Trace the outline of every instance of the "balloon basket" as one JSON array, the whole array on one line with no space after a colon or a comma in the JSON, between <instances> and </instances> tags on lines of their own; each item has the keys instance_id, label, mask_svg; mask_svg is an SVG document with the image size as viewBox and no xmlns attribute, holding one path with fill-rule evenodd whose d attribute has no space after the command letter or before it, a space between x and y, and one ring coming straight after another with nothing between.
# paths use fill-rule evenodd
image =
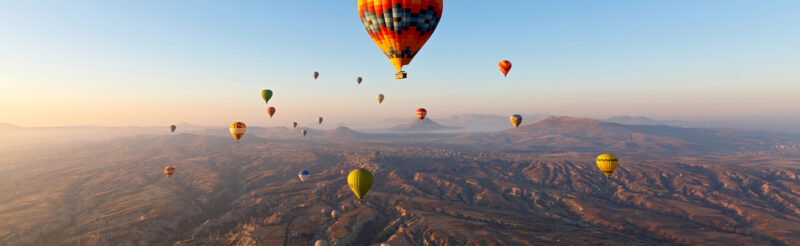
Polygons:
<instances>
[{"instance_id":1,"label":"balloon basket","mask_svg":"<svg viewBox=\"0 0 800 246\"><path fill-rule=\"evenodd\" d=\"M403 71L400 71L396 73L395 76L396 79L403 79L407 78L407 73Z\"/></svg>"}]
</instances>

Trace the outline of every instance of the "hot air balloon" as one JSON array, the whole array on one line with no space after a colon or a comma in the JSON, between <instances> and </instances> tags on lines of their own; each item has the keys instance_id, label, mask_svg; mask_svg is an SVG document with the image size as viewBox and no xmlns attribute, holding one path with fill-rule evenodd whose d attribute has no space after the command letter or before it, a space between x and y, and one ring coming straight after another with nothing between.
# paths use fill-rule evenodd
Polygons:
<instances>
[{"instance_id":1,"label":"hot air balloon","mask_svg":"<svg viewBox=\"0 0 800 246\"><path fill-rule=\"evenodd\" d=\"M364 197L371 187L373 183L373 175L367 170L362 168L358 168L350 172L348 176L348 184L351 189L355 194L360 201L363 201L363 197Z\"/></svg>"},{"instance_id":2,"label":"hot air balloon","mask_svg":"<svg viewBox=\"0 0 800 246\"><path fill-rule=\"evenodd\" d=\"M275 113L276 112L276 108L274 107L269 107L267 110L267 112L270 117L271 119L272 117Z\"/></svg>"},{"instance_id":3,"label":"hot air balloon","mask_svg":"<svg viewBox=\"0 0 800 246\"><path fill-rule=\"evenodd\" d=\"M322 124L323 120L323 118L322 117L318 117L318 123L321 124Z\"/></svg>"},{"instance_id":4,"label":"hot air balloon","mask_svg":"<svg viewBox=\"0 0 800 246\"><path fill-rule=\"evenodd\" d=\"M362 81L362 77L357 77L356 80L357 84L359 84L360 85Z\"/></svg>"},{"instance_id":5,"label":"hot air balloon","mask_svg":"<svg viewBox=\"0 0 800 246\"><path fill-rule=\"evenodd\" d=\"M310 176L310 172L307 170L303 170L298 173L298 175L299 177L302 182L306 182L304 181Z\"/></svg>"},{"instance_id":6,"label":"hot air balloon","mask_svg":"<svg viewBox=\"0 0 800 246\"><path fill-rule=\"evenodd\" d=\"M323 208L322 210L321 208L321 212L323 216L326 216L328 213L329 212L327 208Z\"/></svg>"},{"instance_id":7,"label":"hot air balloon","mask_svg":"<svg viewBox=\"0 0 800 246\"><path fill-rule=\"evenodd\" d=\"M175 133L174 132L176 129L177 128L176 125L171 125L170 127L171 133Z\"/></svg>"},{"instance_id":8,"label":"hot air balloon","mask_svg":"<svg viewBox=\"0 0 800 246\"><path fill-rule=\"evenodd\" d=\"M380 246L389 246L391 245L387 243L384 243L380 244Z\"/></svg>"},{"instance_id":9,"label":"hot air balloon","mask_svg":"<svg viewBox=\"0 0 800 246\"><path fill-rule=\"evenodd\" d=\"M443 9L443 0L408 1L390 0L358 0L358 7L359 16L368 34L389 59L398 72L395 78L400 79L406 78L406 74L401 67L410 63L435 30L441 18Z\"/></svg>"},{"instance_id":10,"label":"hot air balloon","mask_svg":"<svg viewBox=\"0 0 800 246\"><path fill-rule=\"evenodd\" d=\"M231 134L235 139L237 143L245 133L246 131L246 126L244 123L240 122L235 122L230 125L230 132Z\"/></svg>"},{"instance_id":11,"label":"hot air balloon","mask_svg":"<svg viewBox=\"0 0 800 246\"><path fill-rule=\"evenodd\" d=\"M618 166L618 160L616 156L609 154L602 154L597 157L596 162L597 165L600 170L604 173L607 178L611 175Z\"/></svg>"},{"instance_id":12,"label":"hot air balloon","mask_svg":"<svg viewBox=\"0 0 800 246\"><path fill-rule=\"evenodd\" d=\"M298 124L296 123L298 122L293 122L292 125L293 128L296 128Z\"/></svg>"},{"instance_id":13,"label":"hot air balloon","mask_svg":"<svg viewBox=\"0 0 800 246\"><path fill-rule=\"evenodd\" d=\"M327 246L327 243L323 240L317 240L314 245L315 246Z\"/></svg>"},{"instance_id":14,"label":"hot air balloon","mask_svg":"<svg viewBox=\"0 0 800 246\"><path fill-rule=\"evenodd\" d=\"M314 71L313 74L313 78L316 80L318 78L319 74L317 71Z\"/></svg>"},{"instance_id":15,"label":"hot air balloon","mask_svg":"<svg viewBox=\"0 0 800 246\"><path fill-rule=\"evenodd\" d=\"M376 97L376 98L379 103L383 103L382 102L384 99L384 95L382 94L378 94Z\"/></svg>"},{"instance_id":16,"label":"hot air balloon","mask_svg":"<svg viewBox=\"0 0 800 246\"><path fill-rule=\"evenodd\" d=\"M168 166L164 168L164 173L168 176L166 177L171 178L171 175L172 177L175 171L175 168L171 166Z\"/></svg>"},{"instance_id":17,"label":"hot air balloon","mask_svg":"<svg viewBox=\"0 0 800 246\"><path fill-rule=\"evenodd\" d=\"M522 121L522 117L520 115L516 114L510 116L510 122L516 127L514 128L518 128Z\"/></svg>"},{"instance_id":18,"label":"hot air balloon","mask_svg":"<svg viewBox=\"0 0 800 246\"><path fill-rule=\"evenodd\" d=\"M338 217L340 212L337 210L333 210L331 213L331 217L335 219Z\"/></svg>"},{"instance_id":19,"label":"hot air balloon","mask_svg":"<svg viewBox=\"0 0 800 246\"><path fill-rule=\"evenodd\" d=\"M508 72L510 71L512 66L511 62L507 61L508 60L504 60L499 63L499 67L500 71L505 75L503 76L507 76Z\"/></svg>"},{"instance_id":20,"label":"hot air balloon","mask_svg":"<svg viewBox=\"0 0 800 246\"><path fill-rule=\"evenodd\" d=\"M269 100L270 100L273 95L273 91L268 89L265 89L261 91L261 96L262 98L267 104Z\"/></svg>"},{"instance_id":21,"label":"hot air balloon","mask_svg":"<svg viewBox=\"0 0 800 246\"><path fill-rule=\"evenodd\" d=\"M417 116L420 120L424 120L427 114L427 110L423 108L420 108L416 110L416 114Z\"/></svg>"},{"instance_id":22,"label":"hot air balloon","mask_svg":"<svg viewBox=\"0 0 800 246\"><path fill-rule=\"evenodd\" d=\"M307 135L307 130L305 129L304 128L301 132L302 135L305 136Z\"/></svg>"}]
</instances>

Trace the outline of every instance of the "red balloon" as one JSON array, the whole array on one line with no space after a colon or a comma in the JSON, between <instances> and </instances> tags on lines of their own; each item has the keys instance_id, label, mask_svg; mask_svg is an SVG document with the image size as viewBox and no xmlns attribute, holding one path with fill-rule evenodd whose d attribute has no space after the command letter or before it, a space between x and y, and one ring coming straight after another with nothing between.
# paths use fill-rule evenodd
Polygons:
<instances>
[{"instance_id":1,"label":"red balloon","mask_svg":"<svg viewBox=\"0 0 800 246\"><path fill-rule=\"evenodd\" d=\"M272 117L275 113L276 111L275 107L269 107L267 110L269 116L272 118Z\"/></svg>"},{"instance_id":2,"label":"red balloon","mask_svg":"<svg viewBox=\"0 0 800 246\"><path fill-rule=\"evenodd\" d=\"M508 76L507 75L510 70L512 66L511 62L507 60L504 60L499 63L499 68L504 75L504 76Z\"/></svg>"},{"instance_id":3,"label":"red balloon","mask_svg":"<svg viewBox=\"0 0 800 246\"><path fill-rule=\"evenodd\" d=\"M417 117L421 120L424 120L427 114L427 110L423 108L418 108L416 112Z\"/></svg>"}]
</instances>

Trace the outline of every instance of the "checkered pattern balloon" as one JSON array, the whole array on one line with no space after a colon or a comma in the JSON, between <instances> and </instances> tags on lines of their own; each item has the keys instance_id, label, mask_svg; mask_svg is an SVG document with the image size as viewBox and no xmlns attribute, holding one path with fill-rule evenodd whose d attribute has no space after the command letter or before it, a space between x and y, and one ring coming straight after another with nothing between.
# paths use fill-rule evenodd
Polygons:
<instances>
[{"instance_id":1,"label":"checkered pattern balloon","mask_svg":"<svg viewBox=\"0 0 800 246\"><path fill-rule=\"evenodd\" d=\"M358 0L358 11L363 24L369 35L390 60L398 72L411 61L431 36L437 26L442 15L443 5L443 0Z\"/></svg>"}]
</instances>

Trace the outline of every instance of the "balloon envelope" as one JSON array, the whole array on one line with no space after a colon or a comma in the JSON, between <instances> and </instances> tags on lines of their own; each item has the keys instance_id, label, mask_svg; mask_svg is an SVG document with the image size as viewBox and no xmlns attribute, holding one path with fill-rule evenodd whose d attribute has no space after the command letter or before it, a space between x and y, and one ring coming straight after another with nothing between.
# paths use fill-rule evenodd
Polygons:
<instances>
[{"instance_id":1,"label":"balloon envelope","mask_svg":"<svg viewBox=\"0 0 800 246\"><path fill-rule=\"evenodd\" d=\"M231 134L235 139L237 143L242 137L246 131L246 125L242 122L235 122L230 125L230 132Z\"/></svg>"},{"instance_id":2,"label":"balloon envelope","mask_svg":"<svg viewBox=\"0 0 800 246\"><path fill-rule=\"evenodd\" d=\"M292 125L293 128L296 128L298 124L296 123L298 122L293 122Z\"/></svg>"},{"instance_id":3,"label":"balloon envelope","mask_svg":"<svg viewBox=\"0 0 800 246\"><path fill-rule=\"evenodd\" d=\"M357 84L361 84L362 80L362 77L357 77L356 80Z\"/></svg>"},{"instance_id":4,"label":"balloon envelope","mask_svg":"<svg viewBox=\"0 0 800 246\"><path fill-rule=\"evenodd\" d=\"M177 128L176 125L171 125L170 128L171 132L174 132L176 129Z\"/></svg>"},{"instance_id":5,"label":"balloon envelope","mask_svg":"<svg viewBox=\"0 0 800 246\"><path fill-rule=\"evenodd\" d=\"M272 117L275 113L276 112L276 108L274 107L269 107L267 110L268 115L272 118Z\"/></svg>"},{"instance_id":6,"label":"balloon envelope","mask_svg":"<svg viewBox=\"0 0 800 246\"><path fill-rule=\"evenodd\" d=\"M611 175L618 166L618 160L616 156L609 154L602 154L597 157L596 163L599 169L604 173L607 178Z\"/></svg>"},{"instance_id":7,"label":"balloon envelope","mask_svg":"<svg viewBox=\"0 0 800 246\"><path fill-rule=\"evenodd\" d=\"M316 79L318 78L319 74L317 71L314 71L313 74L313 78Z\"/></svg>"},{"instance_id":8,"label":"balloon envelope","mask_svg":"<svg viewBox=\"0 0 800 246\"><path fill-rule=\"evenodd\" d=\"M505 75L503 76L507 76L508 72L510 71L512 66L511 62L507 61L508 60L504 60L499 63L499 67L500 71Z\"/></svg>"},{"instance_id":9,"label":"balloon envelope","mask_svg":"<svg viewBox=\"0 0 800 246\"><path fill-rule=\"evenodd\" d=\"M273 95L273 91L268 89L265 89L261 91L261 96L262 98L267 104L269 100L270 100Z\"/></svg>"},{"instance_id":10,"label":"balloon envelope","mask_svg":"<svg viewBox=\"0 0 800 246\"><path fill-rule=\"evenodd\" d=\"M307 135L307 130L303 129L301 132L302 135L305 136Z\"/></svg>"},{"instance_id":11,"label":"balloon envelope","mask_svg":"<svg viewBox=\"0 0 800 246\"><path fill-rule=\"evenodd\" d=\"M421 120L424 120L427 114L427 110L423 108L418 108L416 112L417 117Z\"/></svg>"},{"instance_id":12,"label":"balloon envelope","mask_svg":"<svg viewBox=\"0 0 800 246\"><path fill-rule=\"evenodd\" d=\"M171 166L167 166L166 168L165 166L164 173L168 176L166 177L171 178L171 175L172 177L175 171L175 168Z\"/></svg>"},{"instance_id":13,"label":"balloon envelope","mask_svg":"<svg viewBox=\"0 0 800 246\"><path fill-rule=\"evenodd\" d=\"M355 194L359 200L363 200L363 198L372 186L373 182L373 175L367 170L362 168L358 168L350 172L348 179L348 184L351 189Z\"/></svg>"},{"instance_id":14,"label":"balloon envelope","mask_svg":"<svg viewBox=\"0 0 800 246\"><path fill-rule=\"evenodd\" d=\"M298 175L302 182L303 180L303 182L310 176L310 172L307 170L303 170L299 172Z\"/></svg>"},{"instance_id":15,"label":"balloon envelope","mask_svg":"<svg viewBox=\"0 0 800 246\"><path fill-rule=\"evenodd\" d=\"M516 114L510 116L510 122L516 127L514 128L518 128L522 121L522 117L520 115Z\"/></svg>"},{"instance_id":16,"label":"balloon envelope","mask_svg":"<svg viewBox=\"0 0 800 246\"><path fill-rule=\"evenodd\" d=\"M382 94L378 94L376 97L376 98L379 103L383 103L382 102L384 99L384 95Z\"/></svg>"},{"instance_id":17,"label":"balloon envelope","mask_svg":"<svg viewBox=\"0 0 800 246\"><path fill-rule=\"evenodd\" d=\"M358 12L361 20L368 34L389 59L397 71L401 71L403 66L409 64L436 29L441 18L443 9L443 0L408 1L390 0L358 0Z\"/></svg>"},{"instance_id":18,"label":"balloon envelope","mask_svg":"<svg viewBox=\"0 0 800 246\"><path fill-rule=\"evenodd\" d=\"M323 118L322 117L318 117L318 123L321 124L322 124L323 120Z\"/></svg>"},{"instance_id":19,"label":"balloon envelope","mask_svg":"<svg viewBox=\"0 0 800 246\"><path fill-rule=\"evenodd\" d=\"M317 240L314 245L315 246L327 246L327 243L323 240Z\"/></svg>"}]
</instances>

